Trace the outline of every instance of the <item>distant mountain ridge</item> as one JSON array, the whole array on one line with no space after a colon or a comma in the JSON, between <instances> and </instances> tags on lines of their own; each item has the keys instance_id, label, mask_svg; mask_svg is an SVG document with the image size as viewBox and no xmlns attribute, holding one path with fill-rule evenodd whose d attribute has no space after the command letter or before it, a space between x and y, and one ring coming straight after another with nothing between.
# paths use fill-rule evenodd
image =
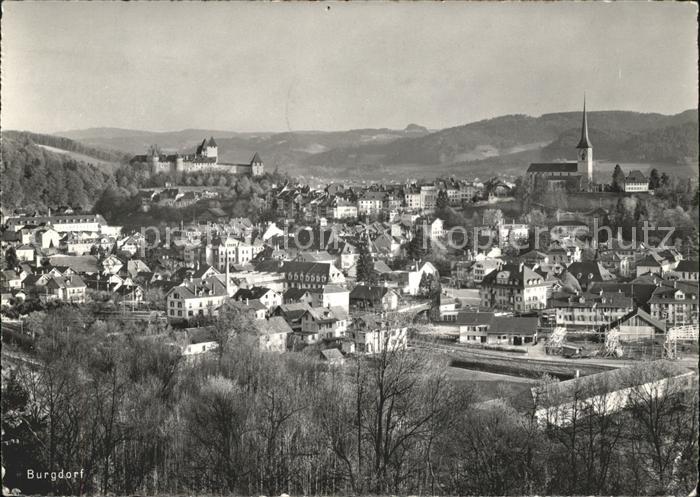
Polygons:
<instances>
[{"instance_id":1,"label":"distant mountain ridge","mask_svg":"<svg viewBox=\"0 0 700 497\"><path fill-rule=\"evenodd\" d=\"M105 128L69 131L64 134L91 146L105 147L133 154L143 153L153 143L165 150L188 152L206 136L214 136L219 146L219 153L223 160L255 152L259 152L269 170L277 167L295 174L305 174L308 170L318 174L350 173L375 167L382 168L402 165L441 167L451 171L494 163L496 173L502 165L516 171L526 167L525 160L535 157L543 160L574 159L582 118L580 111L545 114L537 117L518 114L502 116L435 131L416 124L410 124L402 130L372 128L343 131L294 131L278 133L240 133L211 130L185 130L173 132L152 132ZM588 113L589 130L596 159L677 163L681 164L697 160L698 151L697 132L699 111L692 109L673 115L624 111L594 111Z\"/></svg>"}]
</instances>

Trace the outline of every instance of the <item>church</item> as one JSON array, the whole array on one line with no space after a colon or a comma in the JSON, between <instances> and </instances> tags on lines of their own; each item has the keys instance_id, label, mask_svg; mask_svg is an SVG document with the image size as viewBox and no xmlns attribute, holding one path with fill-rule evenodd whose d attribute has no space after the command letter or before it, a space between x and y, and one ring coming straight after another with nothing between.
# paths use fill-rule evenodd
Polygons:
<instances>
[{"instance_id":1,"label":"church","mask_svg":"<svg viewBox=\"0 0 700 497\"><path fill-rule=\"evenodd\" d=\"M257 153L243 160L236 162L219 162L218 151L218 144L212 136L208 140L204 139L196 149L194 154L183 155L179 154L166 155L161 153L156 146L151 147L148 154L135 156L131 162L147 163L152 174L180 172L184 173L199 172L223 172L231 174L243 174L256 177L264 175L264 164Z\"/></svg>"},{"instance_id":2,"label":"church","mask_svg":"<svg viewBox=\"0 0 700 497\"><path fill-rule=\"evenodd\" d=\"M576 190L584 190L584 184L592 185L593 181L593 147L588 135L588 130L586 106L584 97L583 116L580 141L577 146L577 162L531 163L527 171L527 179L532 183L538 180L545 180L547 190L567 190L573 186Z\"/></svg>"}]
</instances>

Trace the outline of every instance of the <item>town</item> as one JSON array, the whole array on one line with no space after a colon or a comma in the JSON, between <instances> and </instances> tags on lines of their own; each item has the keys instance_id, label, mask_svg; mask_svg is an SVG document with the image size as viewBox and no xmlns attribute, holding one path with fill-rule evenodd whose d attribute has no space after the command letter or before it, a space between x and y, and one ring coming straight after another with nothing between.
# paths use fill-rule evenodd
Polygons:
<instances>
[{"instance_id":1,"label":"town","mask_svg":"<svg viewBox=\"0 0 700 497\"><path fill-rule=\"evenodd\" d=\"M102 214L66 207L43 213L3 212L2 242L4 267L2 274L3 360L32 363L32 351L44 336L96 326L144 343L159 343L196 368L219 356L245 335L263 353L302 355L330 368L344 368L361 358L416 351L439 355L453 376L461 370L522 383L516 392L480 392L481 404L504 401L543 424L566 427L576 420L577 403L594 404L610 396L616 399L607 414L630 407L632 389L664 384L684 392L697 387L698 321L698 261L697 228L663 216L672 207L697 213L697 183L683 186L664 173L614 170L609 183L595 183L593 151L584 104L576 162L532 163L523 178L449 179L353 187L334 182L316 189L279 175L265 175L263 161L256 153L247 168L218 163L215 138L203 141L194 156L164 158L158 153L134 157L129 166L166 179L163 188L141 187L133 197L141 214L160 209L181 210L198 206L193 219L154 226L113 225ZM196 186L182 184L182 174L223 169L240 184L256 177L266 182L253 216L231 217L221 207L222 191L228 183ZM648 226L651 208L662 213L653 217L660 225ZM541 384L543 374L561 379L554 384ZM595 381L595 389L581 380Z\"/></svg>"},{"instance_id":2,"label":"town","mask_svg":"<svg viewBox=\"0 0 700 497\"><path fill-rule=\"evenodd\" d=\"M696 5L688 2L324 2L4 2L2 8L2 72L0 152L0 460L3 496L310 496L697 495L699 450L700 202Z\"/></svg>"}]
</instances>

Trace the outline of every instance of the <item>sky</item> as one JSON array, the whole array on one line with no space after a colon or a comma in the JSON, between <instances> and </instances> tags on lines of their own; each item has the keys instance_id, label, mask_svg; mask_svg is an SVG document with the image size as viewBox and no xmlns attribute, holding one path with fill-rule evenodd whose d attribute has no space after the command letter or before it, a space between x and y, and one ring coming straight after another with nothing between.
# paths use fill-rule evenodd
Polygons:
<instances>
[{"instance_id":1,"label":"sky","mask_svg":"<svg viewBox=\"0 0 700 497\"><path fill-rule=\"evenodd\" d=\"M307 3L251 2L2 2L2 128L49 132L104 126L158 131L200 128L234 131L336 130L371 127L402 128L413 122L435 130L506 114L540 115L544 113L579 110L585 91L589 110L629 110L670 114L697 107L697 11L694 2L587 2L523 3L421 2L363 3L311 2Z\"/></svg>"}]
</instances>

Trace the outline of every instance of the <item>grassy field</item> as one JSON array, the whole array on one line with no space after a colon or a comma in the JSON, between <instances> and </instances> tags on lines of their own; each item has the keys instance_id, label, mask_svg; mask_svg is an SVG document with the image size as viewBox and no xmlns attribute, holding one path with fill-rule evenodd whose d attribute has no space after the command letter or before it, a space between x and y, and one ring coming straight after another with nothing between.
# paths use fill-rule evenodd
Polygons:
<instances>
[{"instance_id":1,"label":"grassy field","mask_svg":"<svg viewBox=\"0 0 700 497\"><path fill-rule=\"evenodd\" d=\"M95 158L90 156L45 145L38 144L36 145L50 152L67 156L79 162L83 162L97 167L111 171L119 167L119 164Z\"/></svg>"}]
</instances>

